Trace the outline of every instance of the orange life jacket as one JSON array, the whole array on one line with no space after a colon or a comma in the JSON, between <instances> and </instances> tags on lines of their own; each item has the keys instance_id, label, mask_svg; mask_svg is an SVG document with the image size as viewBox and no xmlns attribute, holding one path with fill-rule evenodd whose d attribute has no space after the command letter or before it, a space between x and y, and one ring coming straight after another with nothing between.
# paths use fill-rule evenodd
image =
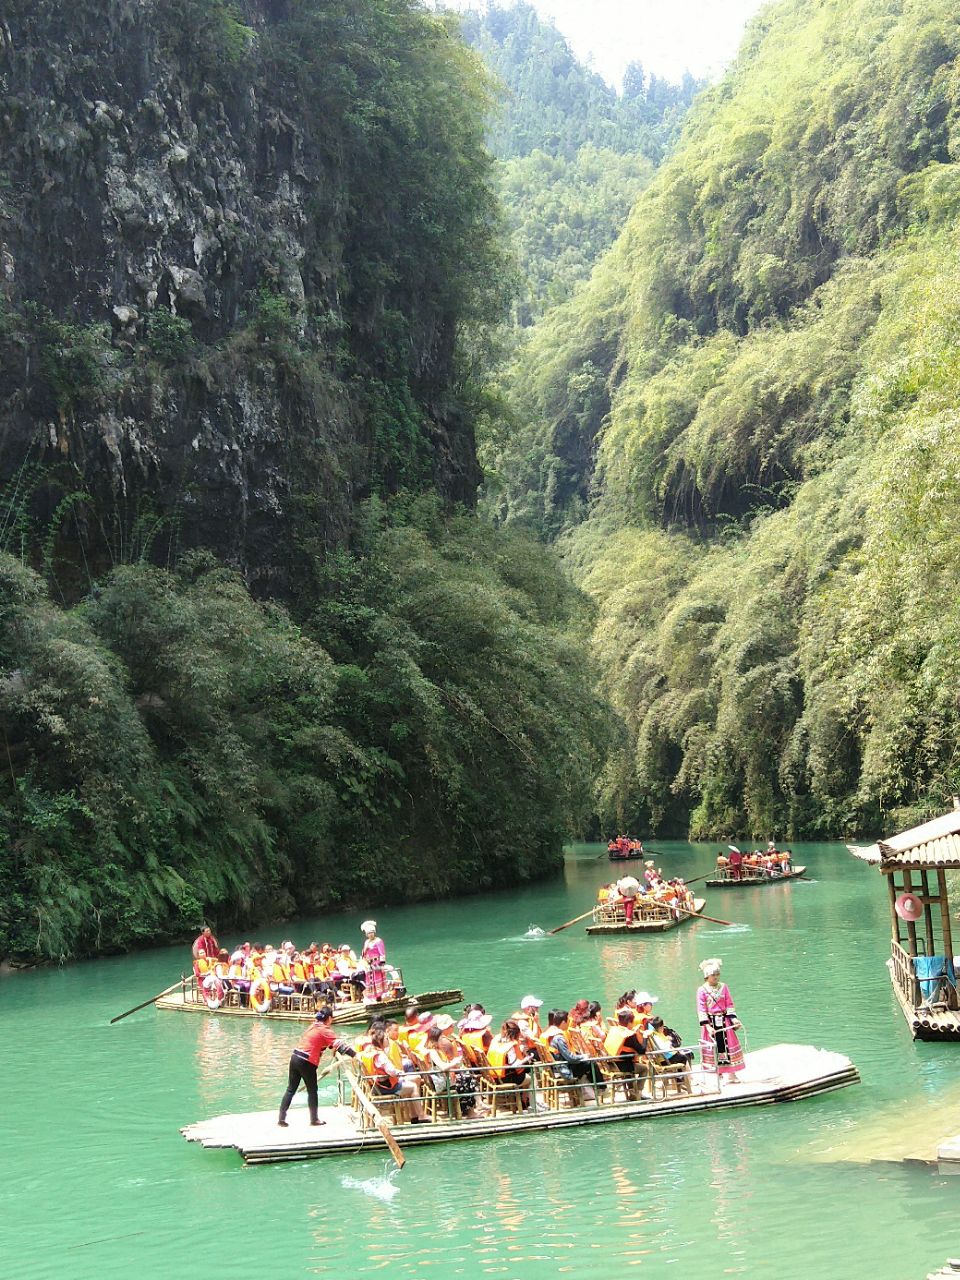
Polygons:
<instances>
[{"instance_id":1,"label":"orange life jacket","mask_svg":"<svg viewBox=\"0 0 960 1280\"><path fill-rule=\"evenodd\" d=\"M477 1054L486 1055L487 1051L484 1041L484 1031L471 1031L469 1032L464 1032L461 1037L462 1043Z\"/></svg>"},{"instance_id":2,"label":"orange life jacket","mask_svg":"<svg viewBox=\"0 0 960 1280\"><path fill-rule=\"evenodd\" d=\"M625 1040L634 1034L633 1029L617 1024L609 1029L605 1037L603 1045L604 1055L613 1058L619 1057L622 1053Z\"/></svg>"}]
</instances>

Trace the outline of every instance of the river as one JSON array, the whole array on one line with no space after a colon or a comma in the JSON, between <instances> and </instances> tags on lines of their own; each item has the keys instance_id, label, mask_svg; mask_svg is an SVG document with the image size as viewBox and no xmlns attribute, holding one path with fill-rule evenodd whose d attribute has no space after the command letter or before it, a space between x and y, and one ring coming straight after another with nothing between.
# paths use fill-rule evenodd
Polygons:
<instances>
[{"instance_id":1,"label":"river","mask_svg":"<svg viewBox=\"0 0 960 1280\"><path fill-rule=\"evenodd\" d=\"M379 1154L246 1169L235 1152L206 1151L181 1139L180 1126L217 1113L275 1107L282 1089L294 1028L146 1010L110 1027L108 1018L171 982L190 960L180 947L20 974L0 982L0 1077L4 1098L0 1200L0 1272L6 1280L91 1280L214 1277L389 1276L393 1278L607 1276L627 1266L648 1279L695 1276L842 1277L846 1280L914 1280L960 1251L960 1181L918 1165L855 1159L866 1150L880 1156L914 1126L960 1132L959 1046L912 1043L887 978L888 910L882 878L834 844L795 848L809 868L809 882L709 895L707 911L740 923L729 929L701 921L649 940L589 938L580 924L554 937L527 937L531 924L545 930L587 909L610 864L590 845L569 851L563 876L535 887L436 904L377 910L379 930L413 990L458 985L502 1018L530 991L566 1007L580 996L597 997L610 1009L622 989L642 986L661 996L658 1011L691 1042L697 1036L694 997L700 959L720 955L752 1048L789 1040L848 1053L861 1070L863 1085L805 1102L725 1114L616 1125L414 1150L398 1175ZM258 930L257 938L360 942L360 912ZM712 863L711 847L658 841L664 871L693 877Z\"/></svg>"}]
</instances>

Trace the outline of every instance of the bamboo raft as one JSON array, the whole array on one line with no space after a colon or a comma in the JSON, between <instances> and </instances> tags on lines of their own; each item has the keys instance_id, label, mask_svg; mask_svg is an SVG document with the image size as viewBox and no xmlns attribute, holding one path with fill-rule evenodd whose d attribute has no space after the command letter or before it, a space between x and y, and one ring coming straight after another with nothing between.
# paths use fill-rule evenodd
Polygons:
<instances>
[{"instance_id":1,"label":"bamboo raft","mask_svg":"<svg viewBox=\"0 0 960 1280\"><path fill-rule=\"evenodd\" d=\"M326 1002L311 995L278 996L269 1012L261 1013L241 1004L238 993L232 992L219 1008L209 1008L197 990L193 977L184 980L181 991L166 995L154 1001L157 1008L181 1012L192 1012L214 1016L236 1017L284 1023L308 1023L314 1021L315 1011ZM333 1023L338 1024L364 1023L374 1016L391 1017L402 1013L409 1005L415 1004L422 1012L464 1002L464 992L458 988L414 994L369 1004L361 1001L337 1002L333 1007Z\"/></svg>"},{"instance_id":2,"label":"bamboo raft","mask_svg":"<svg viewBox=\"0 0 960 1280\"><path fill-rule=\"evenodd\" d=\"M633 1120L648 1121L665 1117L792 1101L830 1092L860 1081L855 1065L841 1054L803 1045L776 1045L747 1055L741 1079L718 1090L715 1075L696 1072L692 1091L651 1100L597 1101L566 1108L561 1103L524 1112L510 1110L471 1120L438 1117L430 1124L393 1123L391 1136L400 1147L406 1147ZM362 1109L352 1105L347 1096L351 1073L345 1072L340 1081L340 1102L319 1108L324 1124L319 1130L310 1126L306 1109L300 1106L289 1112L287 1129L278 1128L276 1111L225 1115L189 1125L180 1130L185 1138L206 1148L235 1148L248 1165L296 1161L331 1155L354 1155L364 1150L384 1153L386 1141Z\"/></svg>"},{"instance_id":3,"label":"bamboo raft","mask_svg":"<svg viewBox=\"0 0 960 1280\"><path fill-rule=\"evenodd\" d=\"M622 906L606 911L599 907L594 909L593 923L585 928L588 935L626 935L664 932L686 923L702 913L706 904L705 899L695 898L693 913L682 913L679 917L664 904L646 905L638 902L632 924L627 924Z\"/></svg>"},{"instance_id":4,"label":"bamboo raft","mask_svg":"<svg viewBox=\"0 0 960 1280\"><path fill-rule=\"evenodd\" d=\"M721 878L711 878L706 880L705 884L707 888L734 888L760 886L783 883L804 876L807 869L805 865L797 865L790 872L773 875L743 876L738 879L728 876Z\"/></svg>"}]
</instances>

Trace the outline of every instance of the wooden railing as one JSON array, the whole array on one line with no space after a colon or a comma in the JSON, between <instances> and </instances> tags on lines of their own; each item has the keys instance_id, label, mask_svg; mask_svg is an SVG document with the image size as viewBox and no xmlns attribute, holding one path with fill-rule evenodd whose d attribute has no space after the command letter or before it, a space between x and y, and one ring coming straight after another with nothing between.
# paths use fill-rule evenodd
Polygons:
<instances>
[{"instance_id":1,"label":"wooden railing","mask_svg":"<svg viewBox=\"0 0 960 1280\"><path fill-rule=\"evenodd\" d=\"M921 1002L920 986L915 971L912 959L898 942L892 940L891 945L892 971L893 980L901 994L912 1008L918 1008Z\"/></svg>"}]
</instances>

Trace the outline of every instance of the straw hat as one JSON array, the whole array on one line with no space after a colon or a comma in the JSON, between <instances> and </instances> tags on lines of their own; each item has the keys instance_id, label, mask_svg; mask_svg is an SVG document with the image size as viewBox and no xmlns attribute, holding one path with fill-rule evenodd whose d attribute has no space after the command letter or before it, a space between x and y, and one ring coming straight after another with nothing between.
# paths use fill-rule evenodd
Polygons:
<instances>
[{"instance_id":1,"label":"straw hat","mask_svg":"<svg viewBox=\"0 0 960 1280\"><path fill-rule=\"evenodd\" d=\"M434 1019L434 1025L442 1031L447 1031L453 1028L454 1024L454 1020L448 1015L441 1015Z\"/></svg>"}]
</instances>

